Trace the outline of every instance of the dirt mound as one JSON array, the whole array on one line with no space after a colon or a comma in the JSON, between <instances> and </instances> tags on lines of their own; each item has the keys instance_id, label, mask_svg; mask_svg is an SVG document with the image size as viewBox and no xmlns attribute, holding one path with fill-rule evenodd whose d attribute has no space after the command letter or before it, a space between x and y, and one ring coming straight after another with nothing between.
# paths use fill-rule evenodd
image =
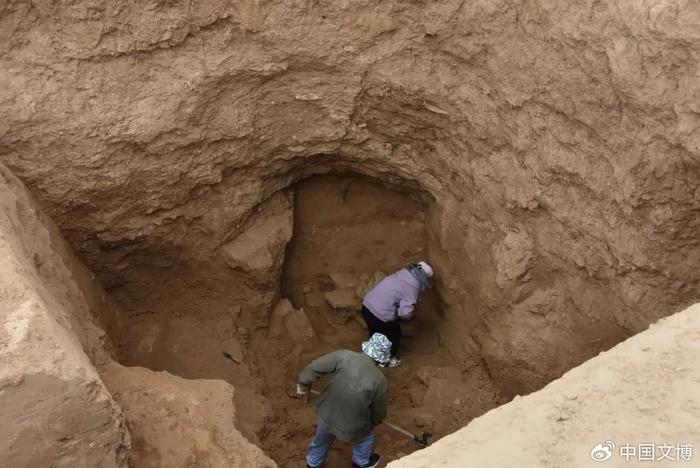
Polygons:
<instances>
[{"instance_id":1,"label":"dirt mound","mask_svg":"<svg viewBox=\"0 0 700 468\"><path fill-rule=\"evenodd\" d=\"M103 369L102 375L116 401L125 412L132 438L133 448L129 455L130 466L173 468L185 466L224 467L276 467L275 463L243 437L235 428L234 389L221 380L186 380L164 372L157 372L137 367L124 367L113 364Z\"/></svg>"}]
</instances>

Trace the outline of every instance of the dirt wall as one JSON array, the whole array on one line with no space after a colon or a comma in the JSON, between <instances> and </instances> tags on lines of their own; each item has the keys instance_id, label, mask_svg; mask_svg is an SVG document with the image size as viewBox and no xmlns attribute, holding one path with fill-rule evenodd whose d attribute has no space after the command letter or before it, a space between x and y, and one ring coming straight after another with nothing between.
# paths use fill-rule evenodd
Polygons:
<instances>
[{"instance_id":1,"label":"dirt wall","mask_svg":"<svg viewBox=\"0 0 700 468\"><path fill-rule=\"evenodd\" d=\"M104 380L125 412L132 436L133 448L129 455L130 466L139 467L177 468L185 466L215 468L233 468L242 467L273 468L278 466L264 454L261 449L251 444L234 426L237 415L233 404L234 388L222 380L184 379L165 372L156 372L140 367L124 367L113 363L103 370Z\"/></svg>"},{"instance_id":2,"label":"dirt wall","mask_svg":"<svg viewBox=\"0 0 700 468\"><path fill-rule=\"evenodd\" d=\"M123 414L102 382L94 364L109 362L109 341L95 319L96 312L111 313L105 301L95 299L104 297L99 285L89 282L86 269L77 261L51 221L42 214L21 183L4 166L0 165L0 313L0 444L0 459L3 466L22 467L52 466L69 468L80 466L120 467L125 465L130 439Z\"/></svg>"},{"instance_id":3,"label":"dirt wall","mask_svg":"<svg viewBox=\"0 0 700 468\"><path fill-rule=\"evenodd\" d=\"M4 165L0 164L0 327L0 465L20 468L49 467L63 468L181 466L184 460L210 467L276 466L235 429L234 388L222 381L189 380L141 368L122 367L114 362L118 354L117 344L124 320L119 309L62 238L55 224L43 214L24 186Z\"/></svg>"},{"instance_id":4,"label":"dirt wall","mask_svg":"<svg viewBox=\"0 0 700 468\"><path fill-rule=\"evenodd\" d=\"M154 279L174 272L196 275L185 287L218 287L219 248L236 235L253 207L296 179L316 172L353 170L417 192L433 207L430 250L453 334L447 341L456 355L465 347L480 348L496 381L509 394L528 392L665 315L697 299L699 285L700 171L700 85L698 80L700 11L694 2L556 2L552 1L400 2L200 2L194 7L183 1L115 6L114 2L62 2L13 0L0 9L0 158L28 184L87 264L127 310Z\"/></svg>"}]
</instances>

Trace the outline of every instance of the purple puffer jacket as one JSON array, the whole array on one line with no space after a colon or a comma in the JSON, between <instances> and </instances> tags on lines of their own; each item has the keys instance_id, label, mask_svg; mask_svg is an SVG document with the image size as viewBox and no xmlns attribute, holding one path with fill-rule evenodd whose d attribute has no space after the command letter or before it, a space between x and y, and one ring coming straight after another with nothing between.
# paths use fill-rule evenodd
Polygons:
<instances>
[{"instance_id":1,"label":"purple puffer jacket","mask_svg":"<svg viewBox=\"0 0 700 468\"><path fill-rule=\"evenodd\" d=\"M414 307L417 301L420 289L420 285L417 279L412 276L412 274L405 268L383 278L372 290L371 289L363 299L363 305L373 313L376 317L385 322L395 321L398 318L407 319L411 318Z\"/></svg>"}]
</instances>

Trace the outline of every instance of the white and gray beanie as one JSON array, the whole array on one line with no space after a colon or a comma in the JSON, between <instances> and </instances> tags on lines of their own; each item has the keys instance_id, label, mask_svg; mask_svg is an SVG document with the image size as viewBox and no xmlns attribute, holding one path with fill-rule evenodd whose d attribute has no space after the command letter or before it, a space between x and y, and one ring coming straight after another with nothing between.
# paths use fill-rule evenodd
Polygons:
<instances>
[{"instance_id":1,"label":"white and gray beanie","mask_svg":"<svg viewBox=\"0 0 700 468\"><path fill-rule=\"evenodd\" d=\"M362 343L362 351L376 362L386 365L389 361L391 356L391 349L392 343L386 336L380 333L374 333L369 340Z\"/></svg>"}]
</instances>

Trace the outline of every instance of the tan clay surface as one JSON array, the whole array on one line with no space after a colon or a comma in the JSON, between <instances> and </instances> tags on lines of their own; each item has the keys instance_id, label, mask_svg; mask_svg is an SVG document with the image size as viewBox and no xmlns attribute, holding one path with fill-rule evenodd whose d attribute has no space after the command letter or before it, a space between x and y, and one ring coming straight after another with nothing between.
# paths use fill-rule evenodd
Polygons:
<instances>
[{"instance_id":1,"label":"tan clay surface","mask_svg":"<svg viewBox=\"0 0 700 468\"><path fill-rule=\"evenodd\" d=\"M31 467L48 466L66 468L80 466L121 467L131 444L122 411L103 384L91 360L105 363L109 359L104 332L98 328L90 299L103 296L99 285L84 281L85 270L61 238L52 222L42 214L22 184L4 166L0 165L0 288L0 467ZM102 312L109 308L103 303Z\"/></svg>"},{"instance_id":2,"label":"tan clay surface","mask_svg":"<svg viewBox=\"0 0 700 468\"><path fill-rule=\"evenodd\" d=\"M104 378L115 399L125 412L132 437L133 448L129 456L130 466L170 468L189 467L252 467L268 468L277 466L260 449L252 445L234 427L235 416L233 388L221 380L188 380L163 372L157 372L137 367L124 367L114 364L104 369Z\"/></svg>"},{"instance_id":3,"label":"tan clay surface","mask_svg":"<svg viewBox=\"0 0 700 468\"><path fill-rule=\"evenodd\" d=\"M700 357L700 303L654 324L650 328L579 366L537 392L514 400L474 420L466 427L444 438L432 446L389 464L389 468L449 467L502 468L542 467L655 467L700 466L698 422L700 418L700 368L696 365ZM591 456L592 447L610 440L616 445L608 461L592 461ZM653 460L640 458L639 444L655 444ZM689 458L679 460L678 445L687 443L694 447ZM624 444L635 446L637 451L628 460L619 453ZM659 447L665 444L674 446L665 456Z\"/></svg>"}]
</instances>

